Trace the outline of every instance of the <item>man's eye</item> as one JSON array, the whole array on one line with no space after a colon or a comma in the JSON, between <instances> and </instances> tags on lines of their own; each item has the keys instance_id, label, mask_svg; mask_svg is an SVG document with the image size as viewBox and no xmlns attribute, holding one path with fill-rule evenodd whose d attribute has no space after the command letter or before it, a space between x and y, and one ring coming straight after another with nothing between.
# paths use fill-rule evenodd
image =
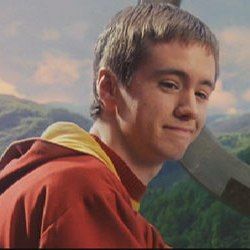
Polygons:
<instances>
[{"instance_id":1,"label":"man's eye","mask_svg":"<svg viewBox=\"0 0 250 250\"><path fill-rule=\"evenodd\" d=\"M159 82L159 85L164 88L175 90L178 90L179 88L177 84L173 82L165 81L161 81L163 82Z\"/></svg>"},{"instance_id":2,"label":"man's eye","mask_svg":"<svg viewBox=\"0 0 250 250\"><path fill-rule=\"evenodd\" d=\"M205 100L207 100L209 97L209 95L203 92L196 92L196 96L197 96L202 99Z\"/></svg>"}]
</instances>

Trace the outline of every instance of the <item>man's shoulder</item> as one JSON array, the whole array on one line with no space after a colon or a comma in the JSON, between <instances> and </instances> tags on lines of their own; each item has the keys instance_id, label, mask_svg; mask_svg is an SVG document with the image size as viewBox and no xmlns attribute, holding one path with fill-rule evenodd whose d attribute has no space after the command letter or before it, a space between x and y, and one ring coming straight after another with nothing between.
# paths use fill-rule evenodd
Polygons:
<instances>
[{"instance_id":1,"label":"man's shoulder","mask_svg":"<svg viewBox=\"0 0 250 250\"><path fill-rule=\"evenodd\" d=\"M83 188L85 191L91 188L97 188L101 187L104 188L110 185L117 184L118 179L107 167L103 162L96 158L92 156L88 155L84 155L80 156L76 156L60 158L50 161L45 164L37 169L34 173L38 181L47 186L50 186L50 188L61 188L66 186L68 189Z\"/></svg>"},{"instance_id":2,"label":"man's shoulder","mask_svg":"<svg viewBox=\"0 0 250 250\"><path fill-rule=\"evenodd\" d=\"M59 212L65 208L70 207L77 203L86 199L93 199L90 197L104 197L105 195L116 194L124 196L125 192L121 182L100 160L88 155L81 155L83 156L71 157L67 157L55 159L39 166L28 174L20 179L6 190L6 191L1 197L2 205L9 203L9 207L15 206L20 199L25 202L26 206L30 208L36 207L42 196L43 203L53 208L56 207Z\"/></svg>"},{"instance_id":3,"label":"man's shoulder","mask_svg":"<svg viewBox=\"0 0 250 250\"><path fill-rule=\"evenodd\" d=\"M50 196L61 196L59 193L63 194L62 198L67 196L76 195L84 195L91 192L100 192L100 190L104 190L113 189L118 190L122 189L120 181L107 167L102 161L92 156L83 154L81 155L62 157L50 160L45 163L31 163L35 165L33 169L29 171L24 175L18 177L19 173L15 173L18 180L11 185L5 192L7 196L20 197L24 197L29 196L36 197L42 190L46 190L46 194ZM22 171L25 172L30 166L23 166Z\"/></svg>"}]
</instances>

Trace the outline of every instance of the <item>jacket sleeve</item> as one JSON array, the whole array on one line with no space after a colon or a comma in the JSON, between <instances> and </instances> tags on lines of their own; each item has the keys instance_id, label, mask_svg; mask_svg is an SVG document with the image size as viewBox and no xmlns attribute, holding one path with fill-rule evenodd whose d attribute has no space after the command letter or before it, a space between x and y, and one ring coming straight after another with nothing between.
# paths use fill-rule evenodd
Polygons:
<instances>
[{"instance_id":1,"label":"jacket sleeve","mask_svg":"<svg viewBox=\"0 0 250 250\"><path fill-rule=\"evenodd\" d=\"M108 190L104 191L99 191L83 197L79 197L79 200L74 202L69 208L49 225L46 228L41 234L40 243L39 247L44 248L53 248L57 247L62 248L88 248L93 247L97 248L101 247L108 248L120 248L124 247L139 248L151 247L158 248L168 247L163 241L161 237L151 225L138 213L133 211L128 201L118 193Z\"/></svg>"}]
</instances>

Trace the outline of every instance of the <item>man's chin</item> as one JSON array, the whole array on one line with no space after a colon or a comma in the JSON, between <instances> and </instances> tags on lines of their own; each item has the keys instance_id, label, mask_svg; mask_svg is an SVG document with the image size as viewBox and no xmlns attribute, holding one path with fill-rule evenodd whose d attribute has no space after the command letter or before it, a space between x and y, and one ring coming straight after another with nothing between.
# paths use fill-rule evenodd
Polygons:
<instances>
[{"instance_id":1,"label":"man's chin","mask_svg":"<svg viewBox=\"0 0 250 250\"><path fill-rule=\"evenodd\" d=\"M177 152L172 152L170 155L169 153L166 160L175 161L181 160L183 157L186 151L186 147L185 150L180 150L182 151L178 150Z\"/></svg>"},{"instance_id":2,"label":"man's chin","mask_svg":"<svg viewBox=\"0 0 250 250\"><path fill-rule=\"evenodd\" d=\"M184 151L184 153L176 155L177 156L173 157L174 158L170 160L177 161L178 161L182 159L185 153Z\"/></svg>"},{"instance_id":3,"label":"man's chin","mask_svg":"<svg viewBox=\"0 0 250 250\"><path fill-rule=\"evenodd\" d=\"M190 144L190 140L188 143L188 141L184 143L179 141L174 141L176 142L172 142L171 146L169 145L163 150L165 151L161 151L162 155L165 159L165 160L176 161L181 160L183 157Z\"/></svg>"}]
</instances>

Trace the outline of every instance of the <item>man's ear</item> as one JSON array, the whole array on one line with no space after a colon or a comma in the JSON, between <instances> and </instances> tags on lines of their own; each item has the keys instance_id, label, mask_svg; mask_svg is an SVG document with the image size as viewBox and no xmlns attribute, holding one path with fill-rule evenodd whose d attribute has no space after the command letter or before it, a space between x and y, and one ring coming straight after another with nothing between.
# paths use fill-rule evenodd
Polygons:
<instances>
[{"instance_id":1,"label":"man's ear","mask_svg":"<svg viewBox=\"0 0 250 250\"><path fill-rule=\"evenodd\" d=\"M111 70L104 68L100 68L97 83L97 92L101 102L104 110L108 112L112 112L115 111L116 107L116 100L118 88L118 81L116 76Z\"/></svg>"}]
</instances>

